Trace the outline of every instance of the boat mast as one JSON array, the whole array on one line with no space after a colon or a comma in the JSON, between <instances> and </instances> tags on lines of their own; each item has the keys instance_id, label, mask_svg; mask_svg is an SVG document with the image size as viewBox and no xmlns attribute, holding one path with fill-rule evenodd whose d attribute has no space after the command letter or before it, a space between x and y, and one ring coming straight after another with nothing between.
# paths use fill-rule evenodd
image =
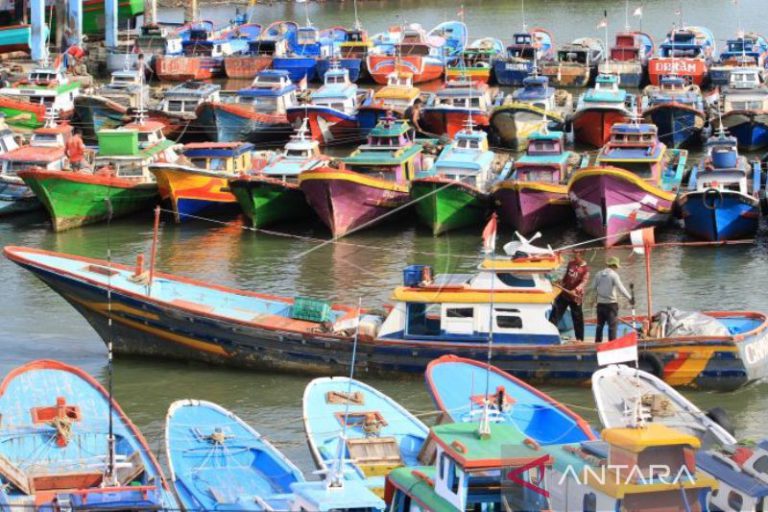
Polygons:
<instances>
[{"instance_id":1,"label":"boat mast","mask_svg":"<svg viewBox=\"0 0 768 512\"><path fill-rule=\"evenodd\" d=\"M354 24L354 28L357 30L362 30L362 27L358 14L357 0L353 0L354 16L355 20Z\"/></svg>"},{"instance_id":2,"label":"boat mast","mask_svg":"<svg viewBox=\"0 0 768 512\"><path fill-rule=\"evenodd\" d=\"M491 276L490 297L489 320L489 326L487 347L485 392L484 395L482 417L478 429L478 434L481 439L487 439L491 436L489 403L490 387L490 369L492 358L493 335L494 313L494 295L496 275L495 270L491 270ZM492 258L495 251L495 246L496 230L495 225L498 219L495 212L489 222L489 224L493 223L493 232L489 236L493 236L493 242L485 247L486 258Z\"/></svg>"},{"instance_id":3,"label":"boat mast","mask_svg":"<svg viewBox=\"0 0 768 512\"><path fill-rule=\"evenodd\" d=\"M525 0L521 0L522 22L523 20L523 32L527 32L527 26L525 12Z\"/></svg>"},{"instance_id":4,"label":"boat mast","mask_svg":"<svg viewBox=\"0 0 768 512\"><path fill-rule=\"evenodd\" d=\"M625 5L625 32L629 32L630 28L629 19L629 0L626 0Z\"/></svg>"},{"instance_id":5,"label":"boat mast","mask_svg":"<svg viewBox=\"0 0 768 512\"><path fill-rule=\"evenodd\" d=\"M108 353L108 372L107 376L108 398L108 425L107 448L107 467L102 482L102 487L116 487L118 484L115 467L116 461L114 428L113 419L114 410L113 403L113 329L112 306L112 290L111 279L112 275L111 234L111 222L113 215L113 208L110 195L106 196L107 216L107 228L106 232L107 242L107 265L110 270L107 274L107 315L108 337L107 345Z\"/></svg>"}]
</instances>

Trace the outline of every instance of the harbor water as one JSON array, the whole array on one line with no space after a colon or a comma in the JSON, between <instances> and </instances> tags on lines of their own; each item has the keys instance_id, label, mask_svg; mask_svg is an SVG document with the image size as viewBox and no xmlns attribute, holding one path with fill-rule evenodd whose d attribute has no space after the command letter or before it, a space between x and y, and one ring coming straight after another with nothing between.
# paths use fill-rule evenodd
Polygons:
<instances>
[{"instance_id":1,"label":"harbor water","mask_svg":"<svg viewBox=\"0 0 768 512\"><path fill-rule=\"evenodd\" d=\"M175 226L168 215L160 228L157 269L236 288L288 296L302 295L355 305L360 297L364 308L381 309L400 280L403 266L413 263L432 264L437 273L452 271L471 272L479 260L480 234L478 229L455 232L437 238L417 224L413 215L406 215L373 229L350 236L337 243L322 243L329 236L319 221L305 225L278 225L270 233L249 231L239 217L221 222L191 221ZM117 400L159 453L166 410L171 402L185 397L215 401L242 417L286 453L304 471L314 470L303 435L301 401L309 377L224 369L193 363L117 358L114 371L114 392ZM653 308L674 307L686 310L768 310L768 229L762 225L753 244L718 247L660 247L652 253ZM104 382L106 375L106 346L77 312L30 274L5 259L0 260L2 327L0 331L0 375L31 359L54 358L80 366ZM0 221L1 245L21 245L99 258L111 253L115 262L132 264L139 252L148 255L152 237L151 212L136 217L57 234L52 232L43 213L25 215ZM526 21L529 26L544 26L553 32L559 44L580 36L604 37L597 27L606 1L526 0ZM684 392L703 409L721 406L728 411L740 438L757 438L765 436L764 410L768 408L768 384L759 383L732 393ZM458 2L400 0L359 2L359 18L372 33L394 24L414 21L428 26L456 17ZM472 0L463 2L471 37L495 36L506 41L523 23L519 1ZM302 4L278 2L255 7L253 22L265 23L279 19L311 20L318 26L351 25L354 20L352 1ZM682 1L684 22L708 26L723 40L737 32L737 17L731 3L723 0ZM358 374L359 378L381 389L428 422L435 417L421 377L373 378ZM593 271L599 269L608 255L622 258L621 278L636 285L639 313L646 311L644 261L624 249L586 253ZM658 42L676 18L677 1L645 0L642 27ZM582 388L543 388L596 425L597 417L588 383ZM741 0L740 16L744 30L762 30L764 0ZM543 232L543 242L557 248L585 240L574 224ZM234 16L234 7L201 5L202 16L221 24ZM609 33L621 29L625 23L624 2L613 2L609 14ZM659 242L679 242L685 239L679 226L670 226L656 235ZM162 10L161 20L179 21L181 10ZM500 230L500 245L515 236L510 230ZM640 19L630 17L636 28Z\"/></svg>"}]
</instances>

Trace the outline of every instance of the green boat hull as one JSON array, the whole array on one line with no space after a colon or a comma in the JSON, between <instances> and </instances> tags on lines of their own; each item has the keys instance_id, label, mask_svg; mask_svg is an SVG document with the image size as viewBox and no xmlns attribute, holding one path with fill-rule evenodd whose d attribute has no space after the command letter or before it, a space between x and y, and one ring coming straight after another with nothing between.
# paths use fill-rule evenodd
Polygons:
<instances>
[{"instance_id":1,"label":"green boat hull","mask_svg":"<svg viewBox=\"0 0 768 512\"><path fill-rule=\"evenodd\" d=\"M5 106L0 106L0 113L5 115L6 124L14 128L33 129L39 128L44 125L44 121L38 120L34 112Z\"/></svg>"},{"instance_id":2,"label":"green boat hull","mask_svg":"<svg viewBox=\"0 0 768 512\"><path fill-rule=\"evenodd\" d=\"M439 181L423 181L417 180L412 182L411 189L411 197L415 204L415 208L420 221L432 229L432 233L436 236L449 231L470 226L480 226L488 219L491 204L489 195L480 192L475 189L458 185L445 186L449 182Z\"/></svg>"},{"instance_id":3,"label":"green boat hull","mask_svg":"<svg viewBox=\"0 0 768 512\"><path fill-rule=\"evenodd\" d=\"M62 231L107 220L109 216L108 202L112 205L112 219L143 210L149 210L159 199L157 185L153 183L137 184L131 187L120 187L97 183L86 183L81 180L72 180L65 177L35 176L33 171L29 173L22 173L22 178L38 197L49 214L54 231Z\"/></svg>"},{"instance_id":4,"label":"green boat hull","mask_svg":"<svg viewBox=\"0 0 768 512\"><path fill-rule=\"evenodd\" d=\"M236 198L241 208L253 227L258 228L288 220L305 218L311 215L312 211L305 199L304 194L301 190L295 187L290 187L277 182L243 179L245 180L231 180L229 184L231 192Z\"/></svg>"}]
</instances>

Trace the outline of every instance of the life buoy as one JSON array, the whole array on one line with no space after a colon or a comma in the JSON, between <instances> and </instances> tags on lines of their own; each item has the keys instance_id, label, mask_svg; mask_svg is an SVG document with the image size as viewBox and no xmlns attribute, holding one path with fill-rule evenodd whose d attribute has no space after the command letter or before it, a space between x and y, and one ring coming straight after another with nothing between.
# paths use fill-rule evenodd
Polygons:
<instances>
[{"instance_id":1,"label":"life buoy","mask_svg":"<svg viewBox=\"0 0 768 512\"><path fill-rule=\"evenodd\" d=\"M718 189L710 188L706 190L702 196L702 201L706 209L715 210L723 201L722 192Z\"/></svg>"}]
</instances>

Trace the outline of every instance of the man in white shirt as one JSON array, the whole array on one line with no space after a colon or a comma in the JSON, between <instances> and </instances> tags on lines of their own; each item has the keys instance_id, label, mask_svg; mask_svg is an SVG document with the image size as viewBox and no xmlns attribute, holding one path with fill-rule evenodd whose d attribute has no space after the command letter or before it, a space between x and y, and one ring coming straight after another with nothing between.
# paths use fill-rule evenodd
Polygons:
<instances>
[{"instance_id":1,"label":"man in white shirt","mask_svg":"<svg viewBox=\"0 0 768 512\"><path fill-rule=\"evenodd\" d=\"M608 337L609 341L615 339L617 335L618 317L619 308L617 291L629 300L630 304L634 305L634 299L630 293L623 284L616 270L620 268L620 260L616 257L612 257L607 260L607 267L596 274L592 288L596 291L597 299L597 328L595 336L595 343L602 343L603 329L608 323L609 333Z\"/></svg>"}]
</instances>

